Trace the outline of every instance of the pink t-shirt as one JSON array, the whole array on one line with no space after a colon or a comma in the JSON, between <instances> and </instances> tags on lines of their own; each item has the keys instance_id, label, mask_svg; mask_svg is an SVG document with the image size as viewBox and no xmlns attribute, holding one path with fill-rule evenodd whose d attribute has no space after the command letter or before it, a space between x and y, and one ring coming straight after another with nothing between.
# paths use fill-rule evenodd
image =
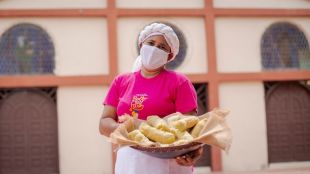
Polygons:
<instances>
[{"instance_id":1,"label":"pink t-shirt","mask_svg":"<svg viewBox=\"0 0 310 174\"><path fill-rule=\"evenodd\" d=\"M163 117L172 113L179 112L184 113L197 110L197 96L194 88L190 81L182 74L167 70L162 71L159 75L149 79L142 77L141 70L136 72L120 75L115 78L111 85L103 104L116 107L118 116L121 116L126 113L133 116L136 116L140 119L145 120L147 116L156 115Z\"/></svg>"}]
</instances>

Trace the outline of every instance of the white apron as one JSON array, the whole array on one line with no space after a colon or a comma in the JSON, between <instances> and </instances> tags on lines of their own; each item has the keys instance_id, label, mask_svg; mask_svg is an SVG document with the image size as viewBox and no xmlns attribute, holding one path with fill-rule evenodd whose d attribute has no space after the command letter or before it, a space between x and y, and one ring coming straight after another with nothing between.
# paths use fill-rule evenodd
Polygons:
<instances>
[{"instance_id":1,"label":"white apron","mask_svg":"<svg viewBox=\"0 0 310 174\"><path fill-rule=\"evenodd\" d=\"M179 165L176 163L175 159L163 159L150 156L143 153L139 151L129 147L124 147L120 149L119 149L117 153L117 157L115 167L115 174L192 174L192 172L193 168Z\"/></svg>"}]
</instances>

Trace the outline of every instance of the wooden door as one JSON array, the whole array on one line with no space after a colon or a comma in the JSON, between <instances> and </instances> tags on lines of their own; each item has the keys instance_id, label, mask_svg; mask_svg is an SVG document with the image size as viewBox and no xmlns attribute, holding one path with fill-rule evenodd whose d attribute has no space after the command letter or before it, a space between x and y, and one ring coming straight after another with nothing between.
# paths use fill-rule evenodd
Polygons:
<instances>
[{"instance_id":1,"label":"wooden door","mask_svg":"<svg viewBox=\"0 0 310 174\"><path fill-rule=\"evenodd\" d=\"M268 155L270 163L275 162L304 161L310 161L310 93L308 89L297 82L295 83L291 83L280 83L275 85L268 91L266 101L267 118L268 142Z\"/></svg>"},{"instance_id":2,"label":"wooden door","mask_svg":"<svg viewBox=\"0 0 310 174\"><path fill-rule=\"evenodd\" d=\"M59 173L58 165L57 118L56 105L52 98L40 90L14 90L2 98L0 105L0 174L52 174Z\"/></svg>"}]
</instances>

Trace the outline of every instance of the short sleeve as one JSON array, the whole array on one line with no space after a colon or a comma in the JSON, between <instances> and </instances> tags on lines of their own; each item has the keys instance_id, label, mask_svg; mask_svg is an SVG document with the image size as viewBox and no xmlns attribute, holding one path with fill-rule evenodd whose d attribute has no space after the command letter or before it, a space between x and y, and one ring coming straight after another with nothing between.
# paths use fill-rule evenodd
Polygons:
<instances>
[{"instance_id":1,"label":"short sleeve","mask_svg":"<svg viewBox=\"0 0 310 174\"><path fill-rule=\"evenodd\" d=\"M119 100L119 83L120 79L117 77L116 77L111 84L107 94L103 103L105 105L110 105L116 107L117 107Z\"/></svg>"},{"instance_id":2,"label":"short sleeve","mask_svg":"<svg viewBox=\"0 0 310 174\"><path fill-rule=\"evenodd\" d=\"M176 110L178 112L185 113L193 111L197 111L197 95L195 90L193 86L189 80L187 80L177 87L176 102L175 100Z\"/></svg>"}]
</instances>

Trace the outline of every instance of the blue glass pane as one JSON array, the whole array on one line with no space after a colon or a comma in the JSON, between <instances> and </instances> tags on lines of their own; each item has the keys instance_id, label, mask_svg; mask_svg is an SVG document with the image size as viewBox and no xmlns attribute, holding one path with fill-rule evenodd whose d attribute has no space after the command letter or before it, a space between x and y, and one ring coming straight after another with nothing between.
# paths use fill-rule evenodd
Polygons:
<instances>
[{"instance_id":1,"label":"blue glass pane","mask_svg":"<svg viewBox=\"0 0 310 174\"><path fill-rule=\"evenodd\" d=\"M55 55L54 46L48 34L41 28L35 25L26 23L22 23L14 26L10 28L1 36L0 41L0 74L52 74L55 67L54 57Z\"/></svg>"},{"instance_id":2,"label":"blue glass pane","mask_svg":"<svg viewBox=\"0 0 310 174\"><path fill-rule=\"evenodd\" d=\"M262 63L264 69L276 69L291 68L295 68L310 69L310 58L309 45L304 33L300 30L295 25L285 22L276 23L271 25L264 33L261 41L261 45Z\"/></svg>"}]
</instances>

